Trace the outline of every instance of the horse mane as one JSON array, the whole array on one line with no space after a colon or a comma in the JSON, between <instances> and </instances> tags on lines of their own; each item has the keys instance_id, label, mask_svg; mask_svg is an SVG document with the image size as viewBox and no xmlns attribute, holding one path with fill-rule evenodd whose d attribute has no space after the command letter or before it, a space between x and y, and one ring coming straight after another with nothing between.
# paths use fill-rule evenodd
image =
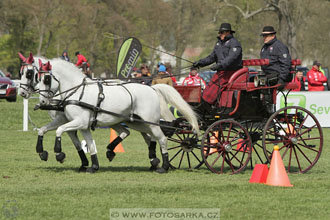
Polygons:
<instances>
[{"instance_id":1,"label":"horse mane","mask_svg":"<svg viewBox=\"0 0 330 220\"><path fill-rule=\"evenodd\" d=\"M77 77L78 78L82 80L85 76L81 71L81 70L76 67L73 63L71 63L59 58L55 58L49 61L53 68L53 74L59 73L62 74L70 76L73 79ZM78 82L81 83L81 82L82 81Z\"/></svg>"}]
</instances>

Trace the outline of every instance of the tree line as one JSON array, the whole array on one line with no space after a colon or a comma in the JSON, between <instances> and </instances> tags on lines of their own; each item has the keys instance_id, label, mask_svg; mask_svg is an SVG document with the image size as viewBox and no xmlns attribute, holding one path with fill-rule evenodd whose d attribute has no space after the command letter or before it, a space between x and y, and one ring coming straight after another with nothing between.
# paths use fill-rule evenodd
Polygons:
<instances>
[{"instance_id":1,"label":"tree line","mask_svg":"<svg viewBox=\"0 0 330 220\"><path fill-rule=\"evenodd\" d=\"M181 57L186 48L203 48L202 53L197 57L190 57L191 62L207 55L211 52L216 41L217 31L222 22L228 22L232 24L232 28L236 31L235 36L242 44L244 58L258 58L262 42L259 35L264 25L273 25L278 32L278 38L289 47L292 57L302 59L307 65L311 65L312 60L317 59L326 67L329 62L328 53L330 45L328 41L330 34L330 19L327 15L330 8L330 0L23 0L0 0L0 60L0 69L12 71L14 77L18 77L19 63L17 52L21 52L26 55L31 52L37 55L49 58L59 57L64 50L68 51L71 60L75 61L74 52L79 51L87 57L96 76L104 71L109 77L115 73L117 53L123 40L128 37L133 36L139 39L143 44L155 47L161 45L176 56ZM159 60L155 50L144 47L139 63L150 62L153 67ZM177 71L190 64L178 58L175 67Z\"/></svg>"}]
</instances>

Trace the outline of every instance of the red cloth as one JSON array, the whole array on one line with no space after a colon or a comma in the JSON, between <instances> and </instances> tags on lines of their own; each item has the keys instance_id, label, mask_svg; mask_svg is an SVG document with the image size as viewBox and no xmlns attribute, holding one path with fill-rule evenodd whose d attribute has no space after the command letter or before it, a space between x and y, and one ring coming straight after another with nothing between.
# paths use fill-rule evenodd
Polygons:
<instances>
[{"instance_id":1,"label":"red cloth","mask_svg":"<svg viewBox=\"0 0 330 220\"><path fill-rule=\"evenodd\" d=\"M189 73L189 76L185 78L183 82L182 83L183 86L190 86L201 85L201 88L204 89L205 89L206 85L205 81L200 77L199 77L198 73L194 76L191 75L191 73Z\"/></svg>"},{"instance_id":2,"label":"red cloth","mask_svg":"<svg viewBox=\"0 0 330 220\"><path fill-rule=\"evenodd\" d=\"M177 81L175 77L174 77L172 73L168 72L166 72L170 77L173 83L173 85L177 85Z\"/></svg>"},{"instance_id":3,"label":"red cloth","mask_svg":"<svg viewBox=\"0 0 330 220\"><path fill-rule=\"evenodd\" d=\"M177 82L175 77L173 76L172 75L171 79L173 83L173 85L177 85Z\"/></svg>"},{"instance_id":4,"label":"red cloth","mask_svg":"<svg viewBox=\"0 0 330 220\"><path fill-rule=\"evenodd\" d=\"M81 54L78 54L77 57L78 59L76 64L75 65L79 67L80 65L81 67L82 63L86 62L89 68L89 66L90 66L88 62L87 63L87 59Z\"/></svg>"},{"instance_id":5,"label":"red cloth","mask_svg":"<svg viewBox=\"0 0 330 220\"><path fill-rule=\"evenodd\" d=\"M214 105L217 100L218 95L220 95L220 92L223 91L225 86L228 82L230 77L235 71L220 71L213 75L213 76L205 89L203 93L203 99L207 102Z\"/></svg>"},{"instance_id":6,"label":"red cloth","mask_svg":"<svg viewBox=\"0 0 330 220\"><path fill-rule=\"evenodd\" d=\"M318 70L313 67L307 74L308 84L308 90L311 91L324 91L324 88L323 83L325 83L327 82L327 78L324 76L322 72Z\"/></svg>"},{"instance_id":7,"label":"red cloth","mask_svg":"<svg viewBox=\"0 0 330 220\"><path fill-rule=\"evenodd\" d=\"M302 87L300 80L296 77L295 76L292 82L296 83L298 86L298 88L296 89L291 90L293 91L301 91L301 85ZM303 82L305 82L306 78L304 77L302 77Z\"/></svg>"}]
</instances>

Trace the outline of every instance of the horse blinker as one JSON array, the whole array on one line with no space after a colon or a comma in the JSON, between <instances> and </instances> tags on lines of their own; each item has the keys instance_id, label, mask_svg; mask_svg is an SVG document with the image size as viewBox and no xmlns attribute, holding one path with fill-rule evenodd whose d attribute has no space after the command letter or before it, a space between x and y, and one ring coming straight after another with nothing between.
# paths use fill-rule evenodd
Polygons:
<instances>
[{"instance_id":1,"label":"horse blinker","mask_svg":"<svg viewBox=\"0 0 330 220\"><path fill-rule=\"evenodd\" d=\"M50 86L51 84L51 75L45 75L44 77L44 81L43 81L45 85L46 85Z\"/></svg>"}]
</instances>

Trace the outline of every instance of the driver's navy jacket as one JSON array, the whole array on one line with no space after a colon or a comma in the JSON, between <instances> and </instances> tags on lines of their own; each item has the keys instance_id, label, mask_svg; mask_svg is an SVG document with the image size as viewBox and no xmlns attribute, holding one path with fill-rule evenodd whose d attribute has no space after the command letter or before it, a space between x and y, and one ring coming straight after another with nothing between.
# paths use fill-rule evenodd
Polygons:
<instances>
[{"instance_id":1,"label":"driver's navy jacket","mask_svg":"<svg viewBox=\"0 0 330 220\"><path fill-rule=\"evenodd\" d=\"M289 82L292 78L290 74L291 64L291 57L288 48L280 41L275 37L275 38L268 42L264 44L264 45L261 50L260 54L260 58L263 59L269 59L269 65L263 66L261 66L262 71L266 73L273 74L275 73L279 74L279 79L280 79L284 82Z\"/></svg>"},{"instance_id":2,"label":"driver's navy jacket","mask_svg":"<svg viewBox=\"0 0 330 220\"><path fill-rule=\"evenodd\" d=\"M205 58L200 60L199 61L201 67L206 66L215 62L221 66L218 69L218 71L228 71L237 70L242 68L242 48L240 43L230 34L231 35L227 35L223 41L218 37L218 40L211 54Z\"/></svg>"}]
</instances>

